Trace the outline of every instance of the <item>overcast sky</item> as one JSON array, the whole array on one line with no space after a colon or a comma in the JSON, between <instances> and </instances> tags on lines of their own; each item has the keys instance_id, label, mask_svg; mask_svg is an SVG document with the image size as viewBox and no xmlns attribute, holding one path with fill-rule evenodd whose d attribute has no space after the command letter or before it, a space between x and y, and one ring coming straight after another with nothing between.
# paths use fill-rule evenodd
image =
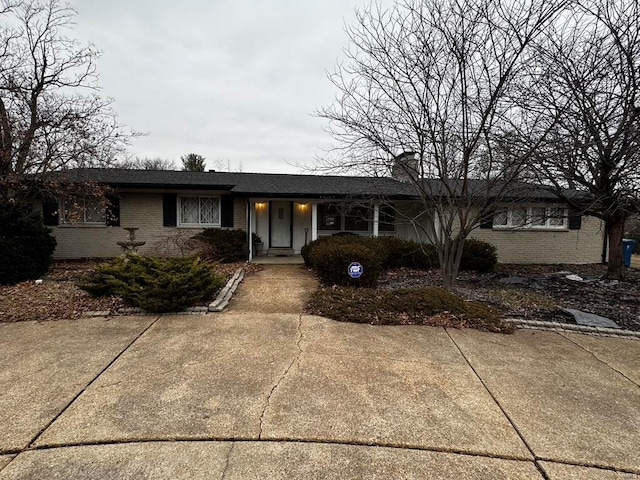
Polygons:
<instances>
[{"instance_id":1,"label":"overcast sky","mask_svg":"<svg viewBox=\"0 0 640 480\"><path fill-rule=\"evenodd\" d=\"M331 144L331 138L322 129L323 121L312 116L313 110L331 103L336 92L324 73L333 68L347 42L343 24L354 22L354 8L368 5L367 0L193 0L181 2L174 0L70 0L78 13L75 35L80 40L93 42L104 53L98 64L102 94L115 98L115 108L121 122L148 135L134 141L130 152L137 156L174 159L180 165L179 156L192 152L205 156L210 169L218 162L248 172L271 172L300 173L295 164L311 164Z\"/></svg>"}]
</instances>

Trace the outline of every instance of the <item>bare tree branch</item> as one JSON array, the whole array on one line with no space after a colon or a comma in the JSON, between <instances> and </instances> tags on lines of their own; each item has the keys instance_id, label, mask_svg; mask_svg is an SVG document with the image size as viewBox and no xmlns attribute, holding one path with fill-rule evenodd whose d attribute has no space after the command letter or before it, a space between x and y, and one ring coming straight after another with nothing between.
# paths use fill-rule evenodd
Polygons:
<instances>
[{"instance_id":1,"label":"bare tree branch","mask_svg":"<svg viewBox=\"0 0 640 480\"><path fill-rule=\"evenodd\" d=\"M72 8L58 0L30 0L11 2L4 0L0 6L0 20L4 23L0 29L0 148L0 198L19 200L35 193L27 185L37 177L52 171L81 166L104 166L112 163L134 134L120 126L111 107L113 100L99 97L95 62L101 53L92 45L81 45L77 40L64 36L71 30L76 13Z\"/></svg>"},{"instance_id":2,"label":"bare tree branch","mask_svg":"<svg viewBox=\"0 0 640 480\"><path fill-rule=\"evenodd\" d=\"M520 142L520 151L499 154L500 146L511 133L521 110L513 101L518 80L536 53L533 44L570 2L562 0L542 2L522 0L509 1L479 0L407 0L386 11L377 5L357 13L357 24L346 29L351 43L346 51L347 60L329 77L339 92L334 104L319 110L316 115L328 120L328 130L337 142L331 156L322 160L318 168L377 176L400 172L419 194L423 210L434 219L423 226L427 237L438 249L444 285L451 286L457 274L464 240L482 220L492 215L496 203L513 193L512 187L534 152L529 143ZM538 125L520 123L519 129L539 129Z\"/></svg>"}]
</instances>

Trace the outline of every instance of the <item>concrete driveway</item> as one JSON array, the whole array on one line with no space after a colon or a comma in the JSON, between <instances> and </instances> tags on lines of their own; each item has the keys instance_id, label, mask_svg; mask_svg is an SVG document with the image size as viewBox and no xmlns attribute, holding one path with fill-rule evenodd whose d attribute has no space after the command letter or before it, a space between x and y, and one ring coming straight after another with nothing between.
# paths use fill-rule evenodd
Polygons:
<instances>
[{"instance_id":1,"label":"concrete driveway","mask_svg":"<svg viewBox=\"0 0 640 480\"><path fill-rule=\"evenodd\" d=\"M0 479L66 478L99 479L141 478L166 479L328 478L533 479L640 479L640 375L640 341L520 330L512 336L426 327L378 327L343 323L297 314L242 312L237 308L227 313L203 316L122 317L39 323L0 324Z\"/></svg>"}]
</instances>

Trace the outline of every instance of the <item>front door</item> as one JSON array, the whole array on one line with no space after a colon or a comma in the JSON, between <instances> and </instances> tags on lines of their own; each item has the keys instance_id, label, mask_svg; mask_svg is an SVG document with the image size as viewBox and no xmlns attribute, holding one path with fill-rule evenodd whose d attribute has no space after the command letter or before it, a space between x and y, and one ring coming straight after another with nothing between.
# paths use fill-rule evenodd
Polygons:
<instances>
[{"instance_id":1,"label":"front door","mask_svg":"<svg viewBox=\"0 0 640 480\"><path fill-rule=\"evenodd\" d=\"M288 201L272 201L270 204L270 247L275 248L291 248L292 244L292 202Z\"/></svg>"}]
</instances>

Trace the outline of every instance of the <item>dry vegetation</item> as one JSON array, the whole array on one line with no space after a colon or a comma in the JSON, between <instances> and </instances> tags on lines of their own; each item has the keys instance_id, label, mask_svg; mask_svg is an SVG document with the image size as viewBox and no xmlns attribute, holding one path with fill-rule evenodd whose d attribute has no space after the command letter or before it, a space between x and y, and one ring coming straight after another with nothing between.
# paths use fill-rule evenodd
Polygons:
<instances>
[{"instance_id":1,"label":"dry vegetation","mask_svg":"<svg viewBox=\"0 0 640 480\"><path fill-rule=\"evenodd\" d=\"M75 283L89 273L100 261L56 261L47 276L43 278L43 282L37 285L34 281L24 282L16 285L0 287L0 322L12 322L32 320L39 321L47 320L80 318L96 311L109 311L112 316L118 314L118 309L126 306L120 297L93 297L78 287ZM215 270L228 279L239 266L243 267L248 275L261 268L257 265L242 263L232 263L230 264L215 264Z\"/></svg>"},{"instance_id":2,"label":"dry vegetation","mask_svg":"<svg viewBox=\"0 0 640 480\"><path fill-rule=\"evenodd\" d=\"M626 281L620 283L600 281L606 271L606 265L592 264L590 265L499 265L496 273L478 274L471 272L460 273L454 292L466 300L483 302L499 310L503 316L538 320L574 323L573 318L560 310L561 307L577 309L609 318L625 329L640 330L640 270L628 269ZM434 286L439 284L439 273L434 271L395 270L387 272L381 280L379 288L386 289ZM565 275L558 275L559 272L570 272L583 278L586 282L579 282L567 279ZM520 283L508 283L509 279L517 279Z\"/></svg>"}]
</instances>

